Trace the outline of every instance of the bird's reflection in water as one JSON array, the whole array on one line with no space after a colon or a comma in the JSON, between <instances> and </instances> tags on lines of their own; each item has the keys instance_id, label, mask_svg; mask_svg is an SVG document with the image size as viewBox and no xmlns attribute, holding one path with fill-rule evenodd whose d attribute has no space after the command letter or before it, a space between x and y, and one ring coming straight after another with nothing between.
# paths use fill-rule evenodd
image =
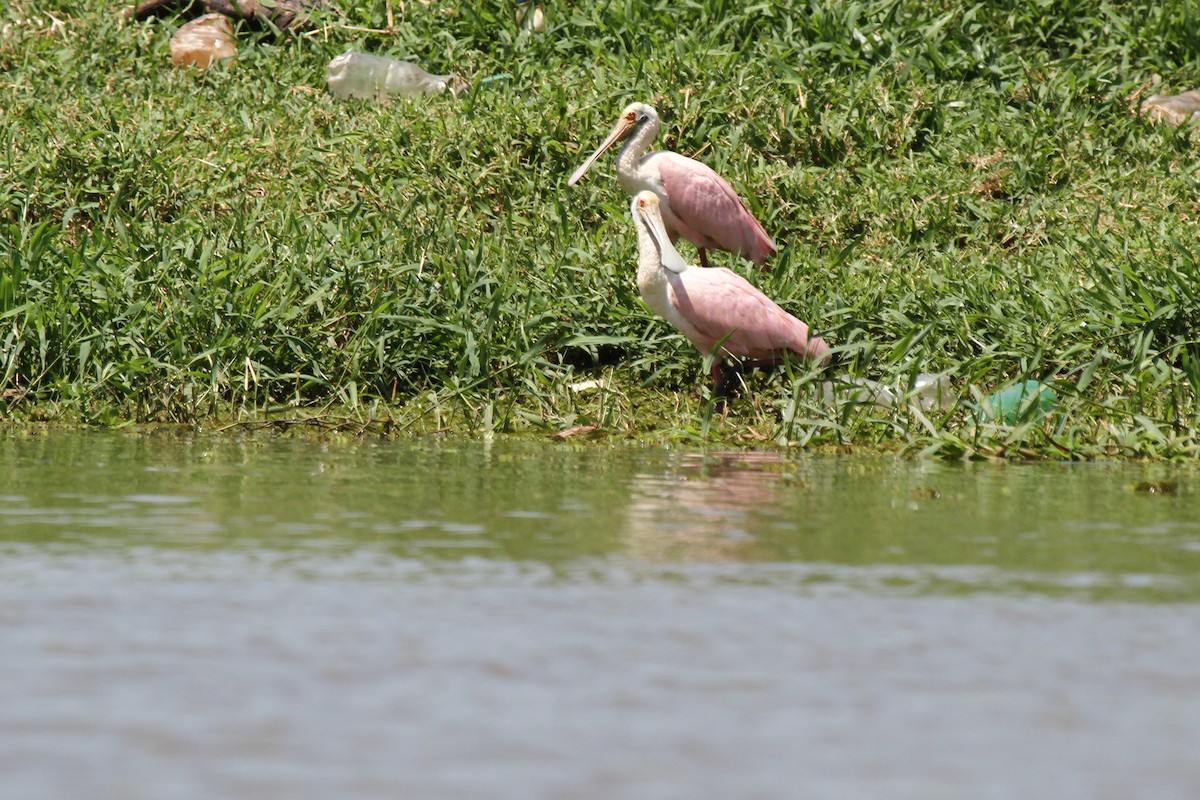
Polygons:
<instances>
[{"instance_id":1,"label":"bird's reflection in water","mask_svg":"<svg viewBox=\"0 0 1200 800\"><path fill-rule=\"evenodd\" d=\"M653 560L734 560L752 557L758 547L753 532L762 519L777 513L781 492L795 490L798 482L796 465L781 455L769 452L710 452L685 455L660 472L638 474L634 477L625 535L627 555Z\"/></svg>"}]
</instances>

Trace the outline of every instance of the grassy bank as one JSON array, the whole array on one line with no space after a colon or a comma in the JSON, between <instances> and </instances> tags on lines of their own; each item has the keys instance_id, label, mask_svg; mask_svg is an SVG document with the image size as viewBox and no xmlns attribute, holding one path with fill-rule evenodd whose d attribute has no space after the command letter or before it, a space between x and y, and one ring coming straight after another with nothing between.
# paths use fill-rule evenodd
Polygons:
<instances>
[{"instance_id":1,"label":"grassy bank","mask_svg":"<svg viewBox=\"0 0 1200 800\"><path fill-rule=\"evenodd\" d=\"M1196 139L1191 127L1156 126L1136 114L1138 94L1179 92L1200 85L1200 30L1187 4L842 2L552 3L542 37L518 32L509 3L397 4L392 33L358 31L387 25L384 3L346 3L297 35L240 28L238 62L204 72L170 67L167 43L181 18L126 22L113 3L15 0L0 15L0 399L4 419L208 423L309 416L359 429L551 431L596 424L604 436L881 447L943 454L1190 457L1200 453L1200 289ZM919 371L947 375L955 399L927 413L824 400L820 377L797 370L750 378L751 395L714 414L698 353L641 305L634 281L636 242L609 156L574 190L565 178L607 131L621 105L636 98L656 104L665 122L659 145L701 158L736 185L781 248L765 273L718 252L712 261L740 271L845 352L854 374L906 386ZM465 94L376 105L334 101L324 89L325 63L348 48L388 54L468 78L512 74ZM1050 383L1059 401L1052 418L972 425L980 397L1026 378Z\"/></svg>"}]
</instances>

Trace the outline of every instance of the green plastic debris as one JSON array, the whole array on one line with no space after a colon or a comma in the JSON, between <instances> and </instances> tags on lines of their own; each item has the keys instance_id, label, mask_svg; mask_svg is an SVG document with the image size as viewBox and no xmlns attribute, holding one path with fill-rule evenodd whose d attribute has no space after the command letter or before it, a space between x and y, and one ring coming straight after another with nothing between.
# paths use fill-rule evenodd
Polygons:
<instances>
[{"instance_id":1,"label":"green plastic debris","mask_svg":"<svg viewBox=\"0 0 1200 800\"><path fill-rule=\"evenodd\" d=\"M477 82L481 87L492 83L508 81L512 79L512 73L499 73L482 78Z\"/></svg>"},{"instance_id":2,"label":"green plastic debris","mask_svg":"<svg viewBox=\"0 0 1200 800\"><path fill-rule=\"evenodd\" d=\"M990 422L1008 425L1014 425L1020 422L1041 420L1051 412L1057 404L1057 396L1053 389L1049 386L1034 380L1027 380L993 393L984 398L980 406L978 417L982 422Z\"/></svg>"}]
</instances>

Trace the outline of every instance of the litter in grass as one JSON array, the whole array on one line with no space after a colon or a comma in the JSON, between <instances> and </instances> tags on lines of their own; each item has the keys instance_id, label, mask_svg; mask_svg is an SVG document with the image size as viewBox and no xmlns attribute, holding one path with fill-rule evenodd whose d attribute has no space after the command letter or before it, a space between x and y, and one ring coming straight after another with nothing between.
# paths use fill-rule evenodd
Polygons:
<instances>
[{"instance_id":1,"label":"litter in grass","mask_svg":"<svg viewBox=\"0 0 1200 800\"><path fill-rule=\"evenodd\" d=\"M246 20L258 25L268 25L277 29L299 28L307 26L309 13L327 7L325 0L144 0L125 9L124 14L140 21L155 16L167 16L178 13L186 13L201 9L209 13L217 13L233 19Z\"/></svg>"},{"instance_id":2,"label":"litter in grass","mask_svg":"<svg viewBox=\"0 0 1200 800\"><path fill-rule=\"evenodd\" d=\"M545 25L544 10L542 5L526 0L517 4L516 17L517 24L524 29L537 33L543 33Z\"/></svg>"},{"instance_id":3,"label":"litter in grass","mask_svg":"<svg viewBox=\"0 0 1200 800\"><path fill-rule=\"evenodd\" d=\"M871 403L882 408L892 408L904 401L912 403L923 411L947 405L953 399L947 376L921 372L912 383L911 389L905 388L899 384L892 386L866 378L852 378L847 375L840 376L836 382L825 381L822 386L823 397L828 404L835 404L838 398L836 389L849 388L842 401L862 404Z\"/></svg>"},{"instance_id":4,"label":"litter in grass","mask_svg":"<svg viewBox=\"0 0 1200 800\"><path fill-rule=\"evenodd\" d=\"M349 51L332 59L328 65L327 82L331 92L337 99L362 98L383 102L395 96L432 95L449 90L457 97L467 88L466 83L454 75L435 75L427 72L414 63L385 57Z\"/></svg>"},{"instance_id":5,"label":"litter in grass","mask_svg":"<svg viewBox=\"0 0 1200 800\"><path fill-rule=\"evenodd\" d=\"M992 393L984 398L979 407L978 418L981 422L990 422L1011 425L1024 421L1039 421L1049 414L1057 406L1057 396L1052 387L1034 380L1027 380Z\"/></svg>"},{"instance_id":6,"label":"litter in grass","mask_svg":"<svg viewBox=\"0 0 1200 800\"><path fill-rule=\"evenodd\" d=\"M234 42L232 25L228 17L218 13L209 13L192 20L181 26L171 38L170 49L172 64L176 66L195 66L208 69L214 62L235 59L237 51Z\"/></svg>"},{"instance_id":7,"label":"litter in grass","mask_svg":"<svg viewBox=\"0 0 1200 800\"><path fill-rule=\"evenodd\" d=\"M1167 96L1154 94L1142 102L1141 108L1144 115L1153 120L1174 125L1178 125L1190 118L1194 119L1200 116L1200 91L1192 90L1176 95Z\"/></svg>"},{"instance_id":8,"label":"litter in grass","mask_svg":"<svg viewBox=\"0 0 1200 800\"><path fill-rule=\"evenodd\" d=\"M581 393L597 389L607 389L608 385L604 380L586 380L569 384L568 387L572 392Z\"/></svg>"}]
</instances>

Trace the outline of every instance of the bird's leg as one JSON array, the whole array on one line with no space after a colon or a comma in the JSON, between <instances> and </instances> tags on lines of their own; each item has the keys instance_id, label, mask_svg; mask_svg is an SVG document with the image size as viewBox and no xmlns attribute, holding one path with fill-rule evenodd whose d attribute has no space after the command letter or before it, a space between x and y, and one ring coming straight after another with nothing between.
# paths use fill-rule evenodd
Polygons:
<instances>
[{"instance_id":1,"label":"bird's leg","mask_svg":"<svg viewBox=\"0 0 1200 800\"><path fill-rule=\"evenodd\" d=\"M742 364L734 363L725 365L714 362L712 374L715 386L714 394L721 401L732 400L740 394L742 383Z\"/></svg>"},{"instance_id":2,"label":"bird's leg","mask_svg":"<svg viewBox=\"0 0 1200 800\"><path fill-rule=\"evenodd\" d=\"M714 358L711 365L710 375L713 381L714 385L719 385L723 374L722 366L721 362L718 358Z\"/></svg>"},{"instance_id":3,"label":"bird's leg","mask_svg":"<svg viewBox=\"0 0 1200 800\"><path fill-rule=\"evenodd\" d=\"M751 369L763 369L768 370L780 366L783 362L782 358L777 357L764 359L750 360L743 362L742 366Z\"/></svg>"},{"instance_id":4,"label":"bird's leg","mask_svg":"<svg viewBox=\"0 0 1200 800\"><path fill-rule=\"evenodd\" d=\"M698 248L699 260L702 267L707 268L709 267L706 254L706 248Z\"/></svg>"}]
</instances>

